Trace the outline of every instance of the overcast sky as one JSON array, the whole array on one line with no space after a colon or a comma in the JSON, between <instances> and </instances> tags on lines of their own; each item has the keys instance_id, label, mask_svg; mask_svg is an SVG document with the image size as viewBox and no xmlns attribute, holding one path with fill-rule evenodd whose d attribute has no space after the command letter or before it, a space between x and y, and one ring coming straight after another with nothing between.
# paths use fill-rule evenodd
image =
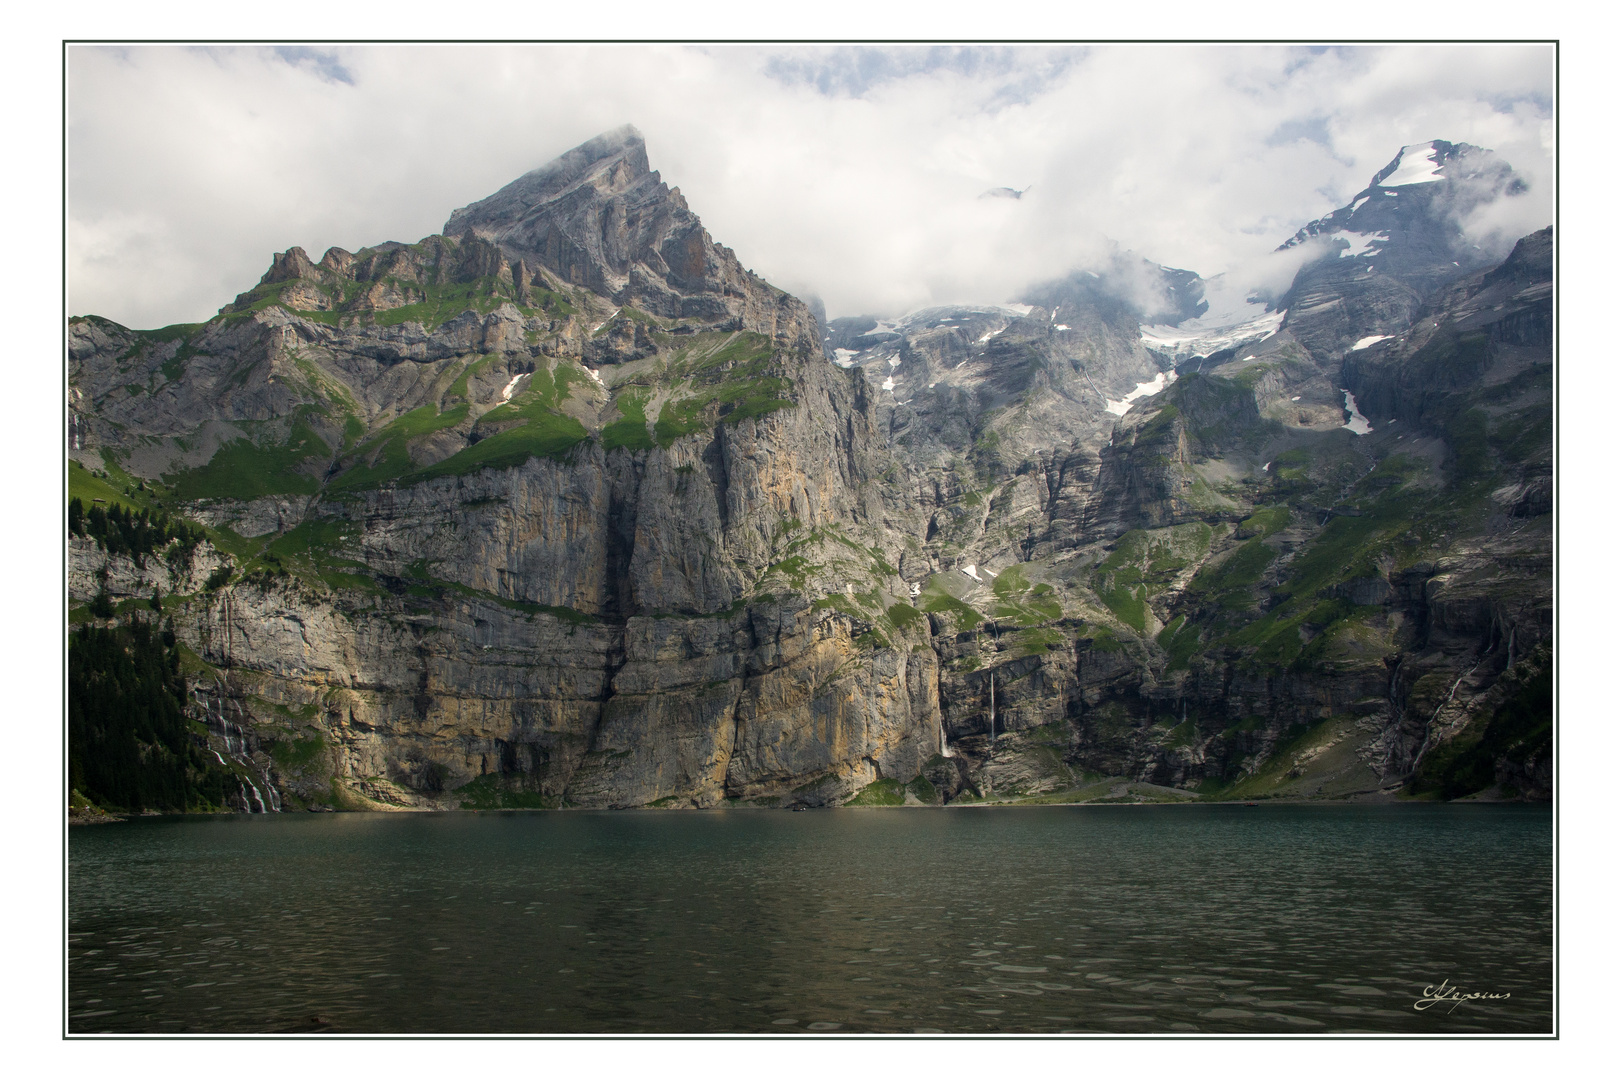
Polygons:
<instances>
[{"instance_id":1,"label":"overcast sky","mask_svg":"<svg viewBox=\"0 0 1622 1080\"><path fill-rule=\"evenodd\" d=\"M1011 300L1023 285L1084 264L1102 234L1159 262L1212 274L1244 271L1306 222L1344 204L1405 144L1440 138L1497 149L1533 186L1503 229L1518 235L1552 221L1552 51L1545 46L1237 47L1018 47L597 46L75 47L69 50L69 308L142 328L204 319L259 279L275 251L415 240L439 230L449 214L595 134L628 121L645 133L651 163L745 264L781 287L826 301L830 314L892 314L938 302ZM1026 191L1020 200L979 197L994 186Z\"/></svg>"}]
</instances>

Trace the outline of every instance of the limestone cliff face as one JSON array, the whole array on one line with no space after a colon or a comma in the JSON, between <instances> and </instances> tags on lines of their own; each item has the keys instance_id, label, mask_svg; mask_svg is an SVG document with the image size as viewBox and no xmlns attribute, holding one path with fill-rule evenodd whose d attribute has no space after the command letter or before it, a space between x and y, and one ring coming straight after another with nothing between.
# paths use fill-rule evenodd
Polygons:
<instances>
[{"instance_id":1,"label":"limestone cliff face","mask_svg":"<svg viewBox=\"0 0 1622 1080\"><path fill-rule=\"evenodd\" d=\"M141 332L89 317L69 324L69 482L86 499L184 515L210 531L185 559L115 555L87 536L70 541L69 596L144 611L154 593L187 654L194 714L241 780L240 808L825 805L884 781L922 802L990 797L1169 798L1205 793L1347 796L1420 788L1548 793L1548 742L1524 707L1552 663L1549 235L1533 234L1499 267L1441 269L1432 194L1348 212L1385 215L1393 272L1332 254L1304 270L1276 327L1236 351L1178 359L1150 348L1139 327L1203 312L1198 278L1129 257L1031 290L1020 304L935 309L898 320L817 320L801 302L749 274L650 167L641 137L628 128L599 137L450 217L444 235L311 258L297 248L276 256L260 283L204 324ZM1348 231L1334 214L1301 242Z\"/></svg>"},{"instance_id":2,"label":"limestone cliff face","mask_svg":"<svg viewBox=\"0 0 1622 1080\"><path fill-rule=\"evenodd\" d=\"M287 743L320 739L324 754L304 772L332 771L339 796L379 804L436 805L482 777L494 798L528 796L568 805L713 805L728 797L826 801L884 776L911 777L940 746L934 659L918 626L885 615L906 597L873 482L882 468L866 389L824 360L808 310L740 269L731 253L712 245L680 198L649 173L639 139L626 132L568 156L539 183L519 181L529 214L498 228L510 190L453 217L464 234L311 259L293 248L217 319L184 335L143 335L93 319L72 326L75 454L93 467L130 469L157 481L152 490L237 545L239 580L204 590L202 580L163 581L165 592L189 596L170 616L201 662L200 684L236 702L232 729L248 742ZM92 593L94 545L75 555L75 595ZM144 595L150 581L113 568L111 588ZM190 577L218 568L205 556Z\"/></svg>"}]
</instances>

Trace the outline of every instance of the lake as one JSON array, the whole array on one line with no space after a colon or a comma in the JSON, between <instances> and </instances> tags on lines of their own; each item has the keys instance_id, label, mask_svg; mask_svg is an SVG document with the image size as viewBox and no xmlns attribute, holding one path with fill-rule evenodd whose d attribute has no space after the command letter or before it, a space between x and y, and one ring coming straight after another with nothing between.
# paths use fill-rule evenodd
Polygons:
<instances>
[{"instance_id":1,"label":"lake","mask_svg":"<svg viewBox=\"0 0 1622 1080\"><path fill-rule=\"evenodd\" d=\"M1553 1030L1553 816L1548 806L1274 804L831 810L802 813L756 810L164 817L69 830L68 1026L71 1033L1066 1033L1546 1033ZM1414 1006L1444 988L1509 996Z\"/></svg>"}]
</instances>

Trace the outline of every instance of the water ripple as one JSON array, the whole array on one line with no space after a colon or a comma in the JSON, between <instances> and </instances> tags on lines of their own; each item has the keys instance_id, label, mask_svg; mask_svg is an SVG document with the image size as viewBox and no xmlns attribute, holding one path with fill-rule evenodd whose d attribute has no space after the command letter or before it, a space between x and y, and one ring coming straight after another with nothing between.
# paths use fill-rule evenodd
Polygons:
<instances>
[{"instance_id":1,"label":"water ripple","mask_svg":"<svg viewBox=\"0 0 1622 1080\"><path fill-rule=\"evenodd\" d=\"M1549 811L1523 807L1196 807L1058 807L993 813L881 811L794 815L765 812L433 815L288 815L271 818L151 819L73 831L70 840L69 1029L75 1032L1155 1032L1537 1033L1552 1030L1552 849ZM1422 987L1446 980L1464 989L1511 993L1509 999L1414 1011Z\"/></svg>"}]
</instances>

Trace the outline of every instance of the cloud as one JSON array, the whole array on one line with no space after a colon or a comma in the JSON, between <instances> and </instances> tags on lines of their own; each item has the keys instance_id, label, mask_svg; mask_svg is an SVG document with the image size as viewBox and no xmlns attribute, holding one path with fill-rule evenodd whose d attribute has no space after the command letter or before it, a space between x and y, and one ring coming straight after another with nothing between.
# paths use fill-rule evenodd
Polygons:
<instances>
[{"instance_id":1,"label":"cloud","mask_svg":"<svg viewBox=\"0 0 1622 1080\"><path fill-rule=\"evenodd\" d=\"M354 78L333 52L304 46L274 46L273 50L277 57L294 67L305 66L320 77L332 81L353 85Z\"/></svg>"},{"instance_id":2,"label":"cloud","mask_svg":"<svg viewBox=\"0 0 1622 1080\"><path fill-rule=\"evenodd\" d=\"M1067 47L995 46L946 46L896 47L847 45L828 48L808 47L770 53L762 67L763 73L787 86L809 85L828 96L860 97L885 84L913 76L948 72L984 86L984 103L989 106L1028 100L1076 61L1086 55L1086 50Z\"/></svg>"},{"instance_id":3,"label":"cloud","mask_svg":"<svg viewBox=\"0 0 1622 1080\"><path fill-rule=\"evenodd\" d=\"M601 131L631 121L646 134L651 164L684 193L713 235L774 284L825 300L830 314L887 313L956 300L997 301L1101 257L1110 239L1156 262L1211 274L1245 271L1306 222L1346 202L1403 144L1441 138L1495 148L1526 177L1531 191L1513 207L1469 223L1484 235L1534 229L1552 220L1552 50L1541 46L1384 47L1054 46L933 47L533 46L177 47L69 48L69 308L142 327L204 318L257 281L275 251L415 240L440 228L448 214ZM1026 191L1021 200L978 198L995 186Z\"/></svg>"}]
</instances>

